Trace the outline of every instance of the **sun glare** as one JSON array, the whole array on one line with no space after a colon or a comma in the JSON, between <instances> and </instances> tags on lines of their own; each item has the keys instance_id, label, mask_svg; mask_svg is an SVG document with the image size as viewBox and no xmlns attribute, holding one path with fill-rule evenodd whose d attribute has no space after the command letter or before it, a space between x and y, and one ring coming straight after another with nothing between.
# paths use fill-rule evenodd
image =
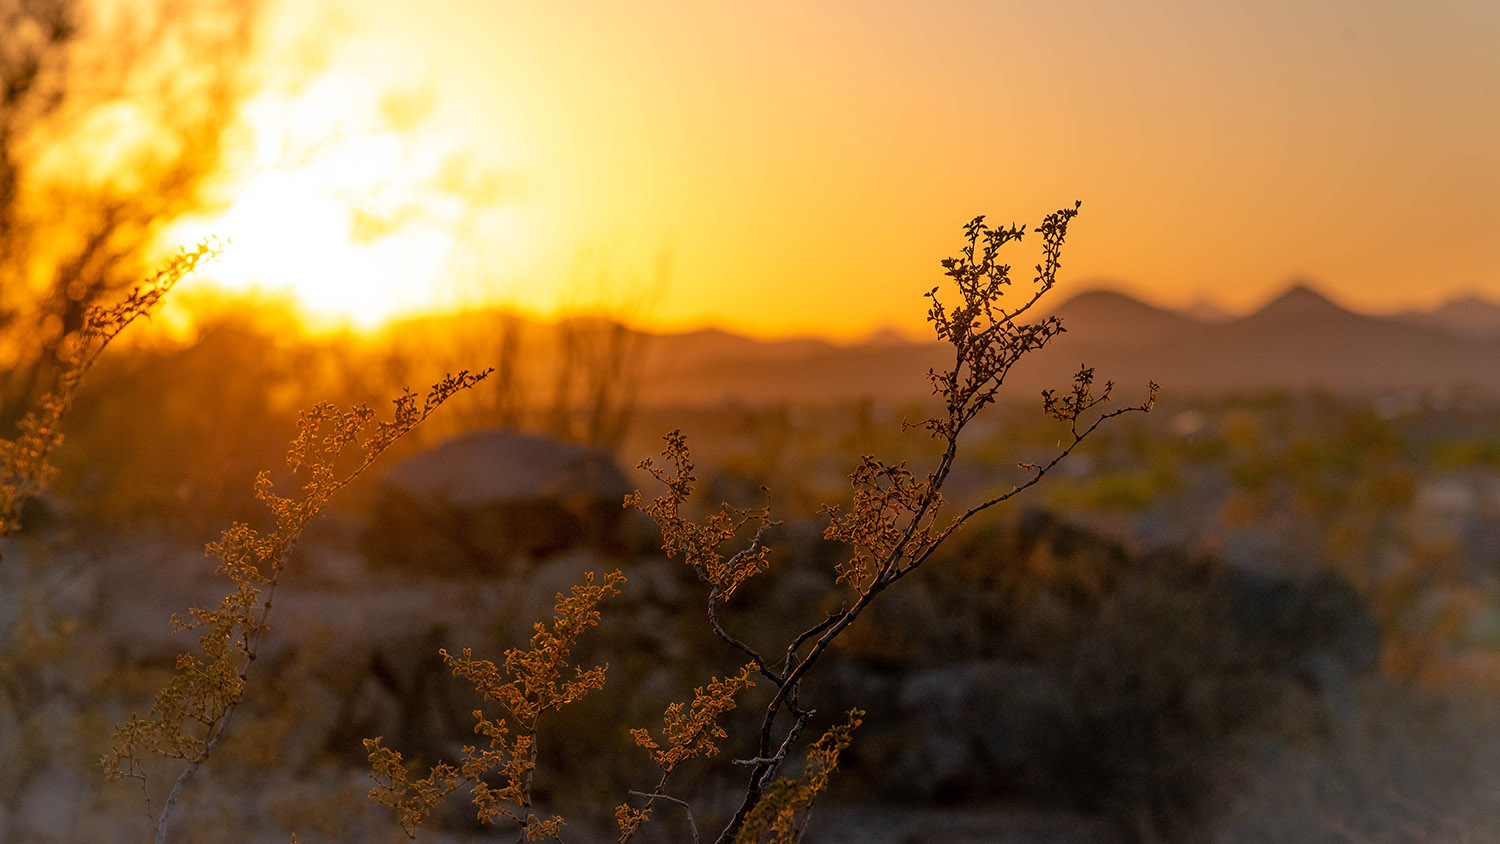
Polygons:
<instances>
[{"instance_id":1,"label":"sun glare","mask_svg":"<svg viewBox=\"0 0 1500 844\"><path fill-rule=\"evenodd\" d=\"M227 173L220 188L227 201L216 212L180 221L165 234L166 244L183 244L214 236L227 241L221 260L206 274L210 282L233 291L261 290L291 294L312 330L376 327L396 316L453 308L460 300L453 278L456 254L477 231L507 224L508 216L494 198L455 190L450 174L464 154L453 139L422 123L421 98L378 91L361 80L330 72L291 98L265 95L248 102L242 114L249 142L242 165Z\"/></svg>"}]
</instances>

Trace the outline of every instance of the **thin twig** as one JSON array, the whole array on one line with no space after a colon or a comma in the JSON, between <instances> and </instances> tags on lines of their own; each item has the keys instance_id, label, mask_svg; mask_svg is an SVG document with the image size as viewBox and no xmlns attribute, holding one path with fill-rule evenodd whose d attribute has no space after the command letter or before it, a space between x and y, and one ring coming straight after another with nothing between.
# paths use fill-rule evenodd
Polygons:
<instances>
[{"instance_id":1,"label":"thin twig","mask_svg":"<svg viewBox=\"0 0 1500 844\"><path fill-rule=\"evenodd\" d=\"M650 802L659 799L681 806L686 813L690 827L694 844L701 844L699 832L690 805L685 801L660 792L648 793L630 789L627 793L631 795L647 798L648 802L647 807L649 808Z\"/></svg>"},{"instance_id":2,"label":"thin twig","mask_svg":"<svg viewBox=\"0 0 1500 844\"><path fill-rule=\"evenodd\" d=\"M792 661L796 653L804 643L813 637L818 635L834 624L849 609L845 604L838 612L832 613L823 621L803 632L788 646L784 663L783 672L790 672L792 668Z\"/></svg>"},{"instance_id":3,"label":"thin twig","mask_svg":"<svg viewBox=\"0 0 1500 844\"><path fill-rule=\"evenodd\" d=\"M760 673L779 687L783 684L782 678L768 666L763 657L752 647L732 635L722 626L717 616L717 604L722 595L720 587L715 583L710 590L707 612L712 629L720 639L750 657ZM732 556L726 563L726 569L733 570L735 565L761 549L763 533L771 527L782 525L781 521L764 521L759 526L749 545Z\"/></svg>"}]
</instances>

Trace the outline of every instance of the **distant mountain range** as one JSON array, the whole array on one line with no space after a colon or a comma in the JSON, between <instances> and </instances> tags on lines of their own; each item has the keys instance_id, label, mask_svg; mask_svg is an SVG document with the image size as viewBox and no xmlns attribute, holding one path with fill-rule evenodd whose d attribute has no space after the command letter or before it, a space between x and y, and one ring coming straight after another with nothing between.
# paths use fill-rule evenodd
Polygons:
<instances>
[{"instance_id":1,"label":"distant mountain range","mask_svg":"<svg viewBox=\"0 0 1500 844\"><path fill-rule=\"evenodd\" d=\"M1466 336L1492 339L1500 336L1500 304L1471 295L1451 301L1434 310L1426 312L1410 311L1399 315L1398 318L1413 324L1436 328Z\"/></svg>"},{"instance_id":2,"label":"distant mountain range","mask_svg":"<svg viewBox=\"0 0 1500 844\"><path fill-rule=\"evenodd\" d=\"M1381 316L1351 312L1300 283L1249 315L1234 316L1202 304L1181 312L1159 308L1120 293L1098 290L1080 294L1051 310L1062 319L1067 332L1017 366L1008 381L1013 396L1066 385L1082 363L1095 367L1098 379L1117 382L1122 400L1134 399L1149 378L1176 394L1222 394L1285 389L1309 389L1365 394L1404 388L1469 387L1500 393L1500 304L1470 297L1430 311ZM766 342L712 330L653 337L645 352L642 400L654 404L874 399L905 400L931 394L925 372L947 362L948 349L935 343L903 342L886 335L862 344L840 345L812 338ZM1044 298L1036 319L1047 314Z\"/></svg>"}]
</instances>

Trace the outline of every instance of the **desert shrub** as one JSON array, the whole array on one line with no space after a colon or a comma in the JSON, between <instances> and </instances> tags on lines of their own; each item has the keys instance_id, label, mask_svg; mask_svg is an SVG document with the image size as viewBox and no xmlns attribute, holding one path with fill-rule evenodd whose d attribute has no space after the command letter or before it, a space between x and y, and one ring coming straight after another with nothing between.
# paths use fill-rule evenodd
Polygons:
<instances>
[{"instance_id":1,"label":"desert shrub","mask_svg":"<svg viewBox=\"0 0 1500 844\"><path fill-rule=\"evenodd\" d=\"M207 184L231 147L234 106L248 91L245 62L253 40L258 2L138 3L125 11L79 0L27 0L7 3L0 15L0 204L0 380L0 425L11 426L53 389L90 310L118 296L152 268L151 243L167 222L208 205Z\"/></svg>"},{"instance_id":2,"label":"desert shrub","mask_svg":"<svg viewBox=\"0 0 1500 844\"><path fill-rule=\"evenodd\" d=\"M72 410L84 377L94 368L104 350L129 325L150 312L177 282L215 254L215 248L206 242L190 252L184 250L149 279L111 307L96 306L87 310L69 348L58 351L62 368L54 386L38 399L35 405L21 416L14 439L0 439L0 537L18 529L21 503L43 491L55 477L54 454L63 441L63 422Z\"/></svg>"},{"instance_id":3,"label":"desert shrub","mask_svg":"<svg viewBox=\"0 0 1500 844\"><path fill-rule=\"evenodd\" d=\"M633 331L621 350L631 360L609 363L590 345L588 354L563 348L563 329L528 323L512 313L484 312L436 320L418 320L370 335L335 334L308 336L284 330L296 317L286 304L216 296L187 303L194 315L190 332L176 335L149 327L145 338L118 346L97 365L71 414L69 444L54 459L61 472L55 489L75 507L79 517L121 534L139 534L152 529L211 534L227 522L253 518L257 506L244 495L245 483L263 467L277 465L299 409L320 402L377 405L409 383L430 383L475 361L495 362L496 372L476 387L450 399L444 411L392 447L391 460L478 430L553 431L559 419L570 422L565 439L612 448L631 425L635 401L628 390L612 391L598 384L613 369L632 370L646 339ZM372 487L358 484L340 498L339 510L358 510L368 504ZM606 326L592 323L567 329L575 342ZM571 385L569 394L551 395L556 381Z\"/></svg>"},{"instance_id":4,"label":"desert shrub","mask_svg":"<svg viewBox=\"0 0 1500 844\"><path fill-rule=\"evenodd\" d=\"M1096 388L1093 369L1083 368L1069 390L1043 392L1043 411L1067 430L1056 452L1044 464L1026 465L1027 479L966 509L946 510L942 490L958 458L960 435L998 396L1012 365L1063 331L1055 316L1028 323L1022 318L1055 285L1062 243L1077 206L1049 215L1039 228L1044 247L1032 290L1009 308L1010 266L1000 261L1000 248L1023 238L1024 227L990 228L978 217L965 228L966 243L960 255L942 263L959 300L949 306L933 287L929 317L937 336L954 350L951 368L929 374L942 410L911 427L925 431L936 445L932 470L923 472L865 455L849 476L853 499L847 505L826 507L825 539L839 549L830 573L835 582L826 615L767 651L765 632L751 621L732 633L729 611L739 593L772 565L768 540L778 526L768 507L702 507L693 495L699 478L685 438L678 430L666 435L661 464L648 460L640 464L663 488L654 498L637 492L625 502L651 515L661 529L663 552L686 565L700 585L709 627L738 664L697 686L691 698L667 706L661 732L639 726L630 733L660 772L650 790L633 790L615 812L623 843L660 812L682 811L696 841L699 826L674 774L690 760L715 757L726 734L722 717L754 706L759 722L749 759L735 760L750 770L741 797L717 836L719 843L795 840L807 808L821 790L864 715L856 708L824 730L795 774L807 731L818 715L804 697L804 684L876 598L923 566L946 540L972 519L1031 487L1108 419L1151 406L1156 387L1140 406L1103 411L1113 384ZM444 797L468 789L482 822L506 819L523 839L561 839L562 817L543 818L533 811L539 720L604 683L604 667L577 668L573 682L560 685L578 633L597 622L595 605L601 596L591 576L569 596L559 593L554 626L536 625L531 648L507 650L503 665L444 655L487 698L488 708L474 711L480 743L466 747L458 764L440 762L419 776L398 751L373 738L369 743L375 799L395 809L400 823L411 836ZM492 774L500 776L500 788L488 784Z\"/></svg>"},{"instance_id":5,"label":"desert shrub","mask_svg":"<svg viewBox=\"0 0 1500 844\"><path fill-rule=\"evenodd\" d=\"M207 535L227 521L250 521L258 511L244 493L245 484L263 467L276 464L295 429L295 417L302 395L287 388L301 380L313 381L319 349L293 345L270 330L244 319L204 319L192 344L127 348L103 361L90 388L81 394L71 421L70 447L59 454L59 493L76 503L81 517L123 535L161 525Z\"/></svg>"},{"instance_id":6,"label":"desert shrub","mask_svg":"<svg viewBox=\"0 0 1500 844\"><path fill-rule=\"evenodd\" d=\"M813 708L814 684L848 632L870 630L854 623L889 589L921 569L968 523L1031 488L1108 420L1152 406L1155 384L1139 406L1107 409L1113 386L1083 367L1067 390L1043 392L1042 409L1062 430L1057 450L1041 462L1023 465L1021 482L956 507L943 498L966 430L997 398L1013 365L1063 331L1055 316L1028 322L1029 313L1056 282L1062 244L1077 206L1049 215L1039 228L1043 255L1031 288L1010 304L1010 265L1001 262L1001 249L1025 237L1024 227L990 228L978 217L966 227L963 251L943 263L950 289L929 291L929 321L953 352L950 367L930 373L939 413L907 427L926 433L933 448L920 469L866 455L849 475L849 500L825 509L823 598L773 612L766 622L741 610L774 559L768 544L781 526L768 506L706 507L699 502L695 463L683 434L667 434L660 461L641 464L660 486L655 496L637 492L625 501L649 515L661 530L661 548L696 584L698 607L717 648L710 673L688 681L679 700L627 732L649 774L639 787L618 795L614 815L623 842L659 816L697 832L698 815L686 797L734 735L752 745L727 768L745 780L730 804L707 806L720 842L793 841L866 715L857 704L836 715ZM161 843L187 785L218 750L245 698L291 550L310 521L380 455L448 400L485 377L462 372L439 381L424 398L404 393L387 420L359 402L345 409L322 403L303 413L287 456L289 495L264 471L256 480L254 496L270 510L261 528L237 522L208 548L231 589L221 603L172 620L174 628L199 633L198 651L181 655L147 716L132 716L118 726L102 763L107 773L139 784ZM511 648L497 662L467 651L441 653L444 664L483 700L473 712L476 740L455 763L425 759L420 767L378 737L367 741L375 799L396 810L398 823L412 838L448 795L466 790L479 823L505 822L523 839L562 839L564 819L544 805L564 787L545 778L547 732L566 724L569 710L589 704L606 679L606 665L588 658L588 636L625 580L617 573L590 575L555 599L553 620L533 626L528 646ZM38 448L16 448L13 464L46 467L63 403L44 404ZM6 493L19 499L31 477L16 471ZM143 306L134 296L123 310L102 315L127 321Z\"/></svg>"},{"instance_id":7,"label":"desert shrub","mask_svg":"<svg viewBox=\"0 0 1500 844\"><path fill-rule=\"evenodd\" d=\"M207 552L219 560L218 571L234 587L217 608L193 608L187 617L172 617L173 630L200 630L200 654L183 653L176 662L176 673L157 694L149 718L134 716L117 727L101 765L110 777L134 779L139 785L154 820L157 844L166 840L170 816L187 783L215 752L244 696L247 676L268 631L274 596L296 540L334 495L368 469L385 450L424 421L454 394L472 387L488 374L461 372L436 383L422 399L408 391L396 400L390 419L382 419L365 404L343 409L324 404L308 409L299 417L297 434L286 453L286 465L300 482L295 497L277 495L269 471L257 476L254 496L270 510L272 527L265 531L237 522ZM165 798L153 798L153 756L182 763ZM160 811L152 813L153 799L161 799Z\"/></svg>"}]
</instances>

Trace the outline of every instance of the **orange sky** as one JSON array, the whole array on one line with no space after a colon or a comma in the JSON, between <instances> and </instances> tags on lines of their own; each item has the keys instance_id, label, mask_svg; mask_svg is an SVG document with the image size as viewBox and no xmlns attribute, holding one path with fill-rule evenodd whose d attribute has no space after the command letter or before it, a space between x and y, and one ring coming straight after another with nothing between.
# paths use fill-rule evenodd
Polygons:
<instances>
[{"instance_id":1,"label":"orange sky","mask_svg":"<svg viewBox=\"0 0 1500 844\"><path fill-rule=\"evenodd\" d=\"M920 331L924 291L940 278L937 260L956 251L961 224L975 214L1030 223L1078 198L1085 204L1064 254L1064 281L1074 292L1103 282L1159 303L1183 306L1203 297L1242 310L1278 292L1292 275L1311 278L1346 305L1379 310L1426 305L1472 291L1500 300L1500 4L1484 0L1427 2L994 2L510 2L503 0L372 0L343 6L300 3L274 7L266 36L267 89L247 114L255 137L225 189L239 201L226 215L180 227L179 236L214 230L236 241L218 274L292 285L319 309L369 321L416 308L489 297L544 311L603 300L672 328L711 323L759 334L822 333L850 337L887 325ZM1021 268L1037 262L1035 248L1013 254Z\"/></svg>"}]
</instances>

